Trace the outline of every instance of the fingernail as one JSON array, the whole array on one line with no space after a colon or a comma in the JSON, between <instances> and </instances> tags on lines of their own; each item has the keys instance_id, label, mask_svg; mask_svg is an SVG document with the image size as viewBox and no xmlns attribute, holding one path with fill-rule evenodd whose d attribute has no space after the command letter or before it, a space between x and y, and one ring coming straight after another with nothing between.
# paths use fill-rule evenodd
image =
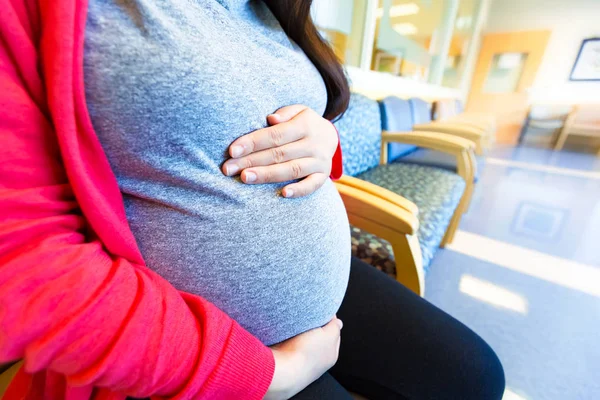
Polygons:
<instances>
[{"instance_id":1,"label":"fingernail","mask_svg":"<svg viewBox=\"0 0 600 400\"><path fill-rule=\"evenodd\" d=\"M287 190L284 190L284 197L289 198L293 197L294 193L293 190L289 189L285 189Z\"/></svg>"},{"instance_id":2,"label":"fingernail","mask_svg":"<svg viewBox=\"0 0 600 400\"><path fill-rule=\"evenodd\" d=\"M232 146L231 151L232 158L233 157L238 157L242 155L244 150L242 146L241 146L235 145L237 146Z\"/></svg>"},{"instance_id":3,"label":"fingernail","mask_svg":"<svg viewBox=\"0 0 600 400\"><path fill-rule=\"evenodd\" d=\"M249 172L247 171L245 175L245 181L246 183L250 183L256 181L257 179L257 175L253 172Z\"/></svg>"},{"instance_id":4,"label":"fingernail","mask_svg":"<svg viewBox=\"0 0 600 400\"><path fill-rule=\"evenodd\" d=\"M227 175L230 176L234 175L238 172L240 168L239 169L238 165L233 164L231 165L227 165L226 168Z\"/></svg>"}]
</instances>

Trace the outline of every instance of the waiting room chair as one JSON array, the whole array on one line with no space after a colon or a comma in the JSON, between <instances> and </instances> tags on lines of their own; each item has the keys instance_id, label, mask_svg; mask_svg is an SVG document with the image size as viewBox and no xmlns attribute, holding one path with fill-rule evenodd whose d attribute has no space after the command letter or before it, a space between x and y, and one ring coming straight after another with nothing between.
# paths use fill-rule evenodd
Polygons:
<instances>
[{"instance_id":1,"label":"waiting room chair","mask_svg":"<svg viewBox=\"0 0 600 400\"><path fill-rule=\"evenodd\" d=\"M496 130L496 119L494 115L482 113L465 112L460 100L456 99L441 99L432 103L432 117L434 121L447 122L459 122L479 129L483 129L489 134L492 141L495 136Z\"/></svg>"},{"instance_id":2,"label":"waiting room chair","mask_svg":"<svg viewBox=\"0 0 600 400\"><path fill-rule=\"evenodd\" d=\"M337 183L347 208L352 228L353 254L389 274L421 296L424 290L424 277L437 248L451 242L468 200L469 193L465 190L467 182L473 182L474 166L473 143L462 138L435 132L383 132L381 128L381 116L378 102L353 92L349 108L343 117L335 123L339 131L344 158L344 170L346 175ZM419 226L416 230L414 225L407 224L399 230L406 232L405 237L395 243L387 243L385 237L379 234L368 219L353 212L352 209L361 209L345 196L344 190L350 193L349 187L387 201L403 209L418 220ZM450 154L455 158L458 173L435 167L405 163L379 164L387 158L387 145L392 142L427 148ZM389 223L385 226L381 223L378 232L389 233L385 229L394 229L394 223Z\"/></svg>"},{"instance_id":3,"label":"waiting room chair","mask_svg":"<svg viewBox=\"0 0 600 400\"><path fill-rule=\"evenodd\" d=\"M387 148L387 159L382 159L382 163L389 163L387 162L416 164L445 169L459 174L456 157L452 154L438 151L433 149L396 143L388 143ZM382 127L384 131L403 132L409 132L413 131L415 114L412 100L407 100L392 96L379 101L382 121ZM473 180L466 182L466 186L465 190L468 201L466 205L465 211L468 209L476 181L479 169L478 165L484 161L476 159L472 161L473 176ZM381 155L386 155L383 151Z\"/></svg>"},{"instance_id":4,"label":"waiting room chair","mask_svg":"<svg viewBox=\"0 0 600 400\"><path fill-rule=\"evenodd\" d=\"M414 104L414 100L407 100L393 96L389 96L379 101L382 121L382 129L388 131L409 131L416 130L414 126L428 117L415 113ZM437 167L446 169L450 171L456 172L456 159L451 155L434 151L429 149L395 143L390 143L388 146L388 162L406 162ZM483 159L478 159L477 164L483 163ZM414 118L418 118L416 122Z\"/></svg>"},{"instance_id":5,"label":"waiting room chair","mask_svg":"<svg viewBox=\"0 0 600 400\"><path fill-rule=\"evenodd\" d=\"M554 150L561 150L569 135L573 135L593 137L600 137L600 104L596 105L576 105L568 116L555 144ZM600 156L600 149L597 154Z\"/></svg>"},{"instance_id":6,"label":"waiting room chair","mask_svg":"<svg viewBox=\"0 0 600 400\"><path fill-rule=\"evenodd\" d=\"M414 125L412 129L420 131L429 131L445 133L467 139L475 143L477 155L483 155L486 148L488 148L491 142L490 136L493 134L486 128L480 127L460 121L433 121L431 116L432 112L429 103L419 98L413 98L409 100L412 109Z\"/></svg>"},{"instance_id":7,"label":"waiting room chair","mask_svg":"<svg viewBox=\"0 0 600 400\"><path fill-rule=\"evenodd\" d=\"M528 131L532 128L553 131L557 131L563 128L567 118L572 109L572 106L556 105L534 104L529 107L527 115L519 136L518 143L522 143Z\"/></svg>"}]
</instances>

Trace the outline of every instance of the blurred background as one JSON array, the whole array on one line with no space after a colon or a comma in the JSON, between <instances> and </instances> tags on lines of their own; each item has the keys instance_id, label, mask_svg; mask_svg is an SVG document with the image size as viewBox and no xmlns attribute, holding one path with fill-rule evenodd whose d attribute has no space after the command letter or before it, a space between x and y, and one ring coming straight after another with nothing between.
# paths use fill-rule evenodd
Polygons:
<instances>
[{"instance_id":1,"label":"blurred background","mask_svg":"<svg viewBox=\"0 0 600 400\"><path fill-rule=\"evenodd\" d=\"M596 76L571 76L583 41L600 36L600 0L522 0L315 0L313 18L340 58L346 65L355 90L376 97L382 97L391 94L403 97L415 95L431 100L442 98L460 98L467 111L489 112L500 116L497 137L498 144L516 144L531 106L544 117L563 116L575 105L600 103L600 77ZM581 150L595 152L600 146L598 136L582 138L575 134L566 144ZM534 129L526 135L527 140L552 145L554 129ZM597 41L593 48L598 52Z\"/></svg>"},{"instance_id":2,"label":"blurred background","mask_svg":"<svg viewBox=\"0 0 600 400\"><path fill-rule=\"evenodd\" d=\"M600 0L314 0L313 19L345 65L354 93L380 103L383 131L409 125L401 130L445 131L448 124L461 124L477 128L484 137L478 145L473 195L453 237L428 251L425 233L418 233L425 265L424 297L470 326L493 346L505 365L508 387L505 398L535 400L600 399L600 185ZM438 160L418 155L423 150L413 144L403 148L388 147L389 163L450 169ZM393 189L418 205L422 231L433 205L424 201L428 177L416 184L404 182ZM341 121L342 146L350 159L356 150L349 143L367 128L347 129ZM355 233L354 244L363 258L377 265L378 245L366 245ZM393 183L374 180L372 171L353 173L354 163L345 172L390 188ZM411 106L407 115L394 111L401 99ZM350 111L354 125L362 118L355 107ZM425 115L415 108L425 103Z\"/></svg>"}]
</instances>

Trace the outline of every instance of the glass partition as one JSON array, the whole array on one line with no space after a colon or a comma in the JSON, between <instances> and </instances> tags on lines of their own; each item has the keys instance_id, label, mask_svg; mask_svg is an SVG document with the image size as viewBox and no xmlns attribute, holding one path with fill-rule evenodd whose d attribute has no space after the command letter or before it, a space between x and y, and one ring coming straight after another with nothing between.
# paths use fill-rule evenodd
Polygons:
<instances>
[{"instance_id":1,"label":"glass partition","mask_svg":"<svg viewBox=\"0 0 600 400\"><path fill-rule=\"evenodd\" d=\"M365 26L367 15L367 8L370 0L314 0L313 5L313 19L323 37L330 43L339 59L345 64L358 67L361 59L363 39L365 35Z\"/></svg>"},{"instance_id":2,"label":"glass partition","mask_svg":"<svg viewBox=\"0 0 600 400\"><path fill-rule=\"evenodd\" d=\"M454 88L460 87L465 67L466 54L469 47L482 0L314 0L313 18L321 33L331 44L339 58L347 65L364 68L369 67L373 70Z\"/></svg>"},{"instance_id":3,"label":"glass partition","mask_svg":"<svg viewBox=\"0 0 600 400\"><path fill-rule=\"evenodd\" d=\"M480 0L461 0L459 4L459 8L455 19L453 32L446 60L443 77L442 85L447 87L458 88L460 85L466 62L466 58L467 52L471 43L476 20L481 2Z\"/></svg>"},{"instance_id":4,"label":"glass partition","mask_svg":"<svg viewBox=\"0 0 600 400\"><path fill-rule=\"evenodd\" d=\"M427 80L428 72L433 59L438 51L435 45L439 40L439 28L443 23L446 6L443 2L452 0L379 0L377 31L375 42L374 60L371 67L376 71L386 72L423 81ZM391 64L394 68L390 69Z\"/></svg>"},{"instance_id":5,"label":"glass partition","mask_svg":"<svg viewBox=\"0 0 600 400\"><path fill-rule=\"evenodd\" d=\"M377 15L378 20L375 44L375 55L372 65L373 69L382 72L387 72L402 76L412 76L418 79L423 79L424 72L429 65L431 58L427 44L419 34L423 32L423 26L417 22L416 15L423 12L423 6L422 1L406 1L380 0Z\"/></svg>"}]
</instances>

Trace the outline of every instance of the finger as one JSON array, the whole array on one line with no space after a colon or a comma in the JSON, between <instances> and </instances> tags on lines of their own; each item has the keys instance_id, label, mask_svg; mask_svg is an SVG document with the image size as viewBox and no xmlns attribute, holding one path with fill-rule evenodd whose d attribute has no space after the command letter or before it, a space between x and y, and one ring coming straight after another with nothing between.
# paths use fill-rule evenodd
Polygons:
<instances>
[{"instance_id":1,"label":"finger","mask_svg":"<svg viewBox=\"0 0 600 400\"><path fill-rule=\"evenodd\" d=\"M255 167L279 164L295 159L313 156L314 150L307 146L302 141L298 141L279 147L275 147L250 154L241 158L233 158L228 160L223 164L222 169L223 173L228 176L232 176L237 174L244 169Z\"/></svg>"},{"instance_id":2,"label":"finger","mask_svg":"<svg viewBox=\"0 0 600 400\"><path fill-rule=\"evenodd\" d=\"M293 105L289 106L286 106L279 109L274 113L268 116L267 120L270 125L273 125L281 123L290 121L299 114L308 109L308 107L303 105Z\"/></svg>"},{"instance_id":3,"label":"finger","mask_svg":"<svg viewBox=\"0 0 600 400\"><path fill-rule=\"evenodd\" d=\"M301 158L290 161L284 163L267 166L249 168L242 171L241 178L244 183L254 184L285 182L291 180L300 179L309 175L324 170L320 161L314 158Z\"/></svg>"},{"instance_id":4,"label":"finger","mask_svg":"<svg viewBox=\"0 0 600 400\"><path fill-rule=\"evenodd\" d=\"M326 181L328 177L322 173L315 173L308 176L304 179L299 182L288 185L284 187L282 191L282 195L287 198L296 198L303 197L309 195L313 193L321 187Z\"/></svg>"},{"instance_id":5,"label":"finger","mask_svg":"<svg viewBox=\"0 0 600 400\"><path fill-rule=\"evenodd\" d=\"M260 129L236 139L230 146L229 151L230 156L234 158L238 158L252 153L270 148L277 147L296 141L305 136L305 131L302 125L292 121L279 124L266 128Z\"/></svg>"}]
</instances>

